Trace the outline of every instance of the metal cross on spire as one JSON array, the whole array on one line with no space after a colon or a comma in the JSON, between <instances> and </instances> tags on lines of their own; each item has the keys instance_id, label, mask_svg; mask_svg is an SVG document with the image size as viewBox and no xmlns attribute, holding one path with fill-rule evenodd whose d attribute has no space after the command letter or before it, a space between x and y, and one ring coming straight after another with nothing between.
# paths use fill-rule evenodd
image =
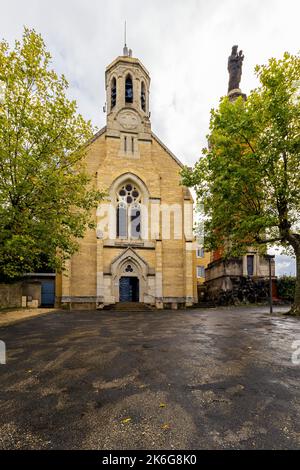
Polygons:
<instances>
[{"instance_id":1,"label":"metal cross on spire","mask_svg":"<svg viewBox=\"0 0 300 470\"><path fill-rule=\"evenodd\" d=\"M126 44L127 39L126 34L127 36L126 25L126 21L125 19L124 28L124 41L123 54L124 56L128 56L128 52L127 43Z\"/></svg>"},{"instance_id":2,"label":"metal cross on spire","mask_svg":"<svg viewBox=\"0 0 300 470\"><path fill-rule=\"evenodd\" d=\"M131 57L132 55L132 50L127 48L127 26L126 21L125 19L124 26L124 43L123 52L123 56L127 56Z\"/></svg>"}]
</instances>

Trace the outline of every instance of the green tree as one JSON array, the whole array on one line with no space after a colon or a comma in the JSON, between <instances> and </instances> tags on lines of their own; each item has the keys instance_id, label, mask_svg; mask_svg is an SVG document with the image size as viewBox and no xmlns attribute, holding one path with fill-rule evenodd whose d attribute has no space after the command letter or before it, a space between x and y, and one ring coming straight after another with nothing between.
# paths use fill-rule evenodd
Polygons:
<instances>
[{"instance_id":1,"label":"green tree","mask_svg":"<svg viewBox=\"0 0 300 470\"><path fill-rule=\"evenodd\" d=\"M14 48L10 49L6 41L0 41L0 78L2 95L0 105L0 277L13 279L25 272L31 271L39 268L45 260L53 268L62 269L65 260L77 249L77 239L83 236L86 229L92 226L91 219L92 209L96 206L101 194L95 190L84 168L85 145L94 133L90 122L86 122L76 111L76 103L67 99L65 94L68 84L64 76L59 77L50 67L51 56L46 50L42 37L33 30L25 28L22 40L15 42Z\"/></svg>"},{"instance_id":2,"label":"green tree","mask_svg":"<svg viewBox=\"0 0 300 470\"><path fill-rule=\"evenodd\" d=\"M291 313L300 314L300 154L300 101L299 97L300 79L300 57L285 53L281 60L270 59L267 65L257 66L255 70L261 85L251 93L245 102L241 97L231 103L227 96L222 99L218 109L211 112L209 144L192 171L185 168L183 172L183 184L191 186L195 186L199 200L203 203L206 216L205 230L207 248L212 249L223 246L225 250L225 255L241 255L249 245L264 249L269 245L277 244L291 250L296 257L297 277L293 307Z\"/></svg>"}]
</instances>

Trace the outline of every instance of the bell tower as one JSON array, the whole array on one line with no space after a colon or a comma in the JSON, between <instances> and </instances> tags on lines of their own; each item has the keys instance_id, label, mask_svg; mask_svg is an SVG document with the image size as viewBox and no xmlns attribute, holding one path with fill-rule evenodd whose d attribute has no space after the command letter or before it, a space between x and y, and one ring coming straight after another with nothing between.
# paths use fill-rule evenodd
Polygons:
<instances>
[{"instance_id":1,"label":"bell tower","mask_svg":"<svg viewBox=\"0 0 300 470\"><path fill-rule=\"evenodd\" d=\"M105 76L107 120L107 137L121 138L120 153L131 154L138 154L138 139L147 140L151 139L151 128L149 108L149 95L150 79L148 71L138 59L132 57L132 52L125 43L123 50L123 55L116 58L106 69Z\"/></svg>"}]
</instances>

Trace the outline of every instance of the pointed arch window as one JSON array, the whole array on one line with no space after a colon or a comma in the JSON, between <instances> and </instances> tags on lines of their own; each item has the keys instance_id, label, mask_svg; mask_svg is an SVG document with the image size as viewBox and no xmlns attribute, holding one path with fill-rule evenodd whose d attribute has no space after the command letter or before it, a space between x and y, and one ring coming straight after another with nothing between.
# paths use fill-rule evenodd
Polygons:
<instances>
[{"instance_id":1,"label":"pointed arch window","mask_svg":"<svg viewBox=\"0 0 300 470\"><path fill-rule=\"evenodd\" d=\"M141 107L144 112L146 111L146 98L145 85L143 81L141 83Z\"/></svg>"},{"instance_id":2,"label":"pointed arch window","mask_svg":"<svg viewBox=\"0 0 300 470\"><path fill-rule=\"evenodd\" d=\"M134 203L130 208L130 232L131 238L140 238L141 232L141 211L140 204L138 203Z\"/></svg>"},{"instance_id":3,"label":"pointed arch window","mask_svg":"<svg viewBox=\"0 0 300 470\"><path fill-rule=\"evenodd\" d=\"M117 91L116 83L116 79L117 78L113 77L111 83L111 109L116 105Z\"/></svg>"},{"instance_id":4,"label":"pointed arch window","mask_svg":"<svg viewBox=\"0 0 300 470\"><path fill-rule=\"evenodd\" d=\"M117 206L117 231L117 237L120 238L127 238L127 230L128 226L127 217L128 219L127 212L127 207L126 203L122 202L119 202Z\"/></svg>"},{"instance_id":5,"label":"pointed arch window","mask_svg":"<svg viewBox=\"0 0 300 470\"><path fill-rule=\"evenodd\" d=\"M133 85L132 78L130 74L129 73L126 77L125 84L125 102L128 103L133 103Z\"/></svg>"},{"instance_id":6,"label":"pointed arch window","mask_svg":"<svg viewBox=\"0 0 300 470\"><path fill-rule=\"evenodd\" d=\"M133 238L137 239L141 238L141 193L138 187L129 181L120 187L117 192L117 211L116 215L117 235L118 238Z\"/></svg>"}]
</instances>

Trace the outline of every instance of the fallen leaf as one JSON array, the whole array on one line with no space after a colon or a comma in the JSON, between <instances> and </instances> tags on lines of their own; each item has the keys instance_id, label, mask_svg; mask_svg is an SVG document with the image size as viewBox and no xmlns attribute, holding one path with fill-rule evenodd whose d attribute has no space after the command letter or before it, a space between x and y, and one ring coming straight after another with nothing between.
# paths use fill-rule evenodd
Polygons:
<instances>
[{"instance_id":1,"label":"fallen leaf","mask_svg":"<svg viewBox=\"0 0 300 470\"><path fill-rule=\"evenodd\" d=\"M160 427L164 430L170 429L170 424L166 423L164 424Z\"/></svg>"},{"instance_id":2,"label":"fallen leaf","mask_svg":"<svg viewBox=\"0 0 300 470\"><path fill-rule=\"evenodd\" d=\"M129 416L128 418L122 419L121 422L123 424L129 423L131 420L131 419Z\"/></svg>"}]
</instances>

